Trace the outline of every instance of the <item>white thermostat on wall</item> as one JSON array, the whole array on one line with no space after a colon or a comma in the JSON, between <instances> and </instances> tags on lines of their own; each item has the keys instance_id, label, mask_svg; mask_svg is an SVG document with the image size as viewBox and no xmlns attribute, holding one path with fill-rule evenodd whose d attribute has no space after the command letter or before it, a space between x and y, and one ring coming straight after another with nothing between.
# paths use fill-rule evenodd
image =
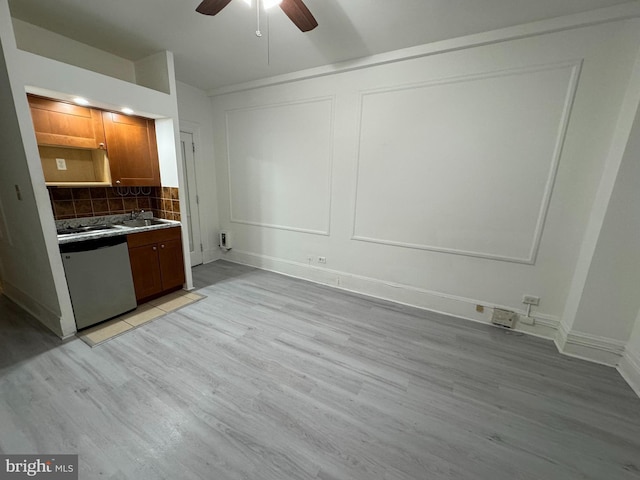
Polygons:
<instances>
[{"instance_id":1,"label":"white thermostat on wall","mask_svg":"<svg viewBox=\"0 0 640 480\"><path fill-rule=\"evenodd\" d=\"M221 249L229 251L232 247L232 239L231 232L225 231L221 231L219 235L219 243Z\"/></svg>"}]
</instances>

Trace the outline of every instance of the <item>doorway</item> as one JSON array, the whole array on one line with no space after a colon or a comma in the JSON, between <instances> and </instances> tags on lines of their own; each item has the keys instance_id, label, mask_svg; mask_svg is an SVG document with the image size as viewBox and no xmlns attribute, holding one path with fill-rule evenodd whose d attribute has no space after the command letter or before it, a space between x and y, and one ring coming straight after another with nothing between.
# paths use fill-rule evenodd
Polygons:
<instances>
[{"instance_id":1,"label":"doorway","mask_svg":"<svg viewBox=\"0 0 640 480\"><path fill-rule=\"evenodd\" d=\"M192 267L203 263L203 250L200 224L199 203L199 198L197 189L195 157L195 145L192 133L180 131L182 157L183 161L183 170L185 174L184 184L185 192L187 219L187 225L189 233L189 245Z\"/></svg>"}]
</instances>

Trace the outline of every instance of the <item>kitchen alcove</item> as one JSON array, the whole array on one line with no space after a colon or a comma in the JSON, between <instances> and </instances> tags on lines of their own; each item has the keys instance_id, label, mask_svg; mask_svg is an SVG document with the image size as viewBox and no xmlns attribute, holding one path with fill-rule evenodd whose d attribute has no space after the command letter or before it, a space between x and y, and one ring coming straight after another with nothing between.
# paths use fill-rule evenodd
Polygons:
<instances>
[{"instance_id":1,"label":"kitchen alcove","mask_svg":"<svg viewBox=\"0 0 640 480\"><path fill-rule=\"evenodd\" d=\"M154 120L131 115L126 115L28 94L28 99L45 179L46 186L74 186L78 187L105 186L160 186L159 164Z\"/></svg>"}]
</instances>

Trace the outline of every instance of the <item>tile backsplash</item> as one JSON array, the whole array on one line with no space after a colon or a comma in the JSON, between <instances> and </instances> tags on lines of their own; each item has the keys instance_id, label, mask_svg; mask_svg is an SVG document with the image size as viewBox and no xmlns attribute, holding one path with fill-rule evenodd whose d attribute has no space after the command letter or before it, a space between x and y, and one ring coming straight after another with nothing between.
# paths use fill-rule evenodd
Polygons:
<instances>
[{"instance_id":1,"label":"tile backsplash","mask_svg":"<svg viewBox=\"0 0 640 480\"><path fill-rule=\"evenodd\" d=\"M180 221L179 189L176 187L156 187L156 192L154 212L157 212L155 216L163 219Z\"/></svg>"},{"instance_id":2,"label":"tile backsplash","mask_svg":"<svg viewBox=\"0 0 640 480\"><path fill-rule=\"evenodd\" d=\"M120 214L128 213L134 210L152 211L154 217L180 221L180 207L178 197L178 188L172 187L108 187L74 188L48 187L49 194L55 219L58 220Z\"/></svg>"}]
</instances>

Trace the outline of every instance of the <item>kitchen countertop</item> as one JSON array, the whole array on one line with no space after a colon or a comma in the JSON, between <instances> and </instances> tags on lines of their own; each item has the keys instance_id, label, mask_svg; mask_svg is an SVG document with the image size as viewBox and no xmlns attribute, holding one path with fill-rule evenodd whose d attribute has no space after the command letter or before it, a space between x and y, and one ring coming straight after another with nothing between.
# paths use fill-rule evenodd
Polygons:
<instances>
[{"instance_id":1,"label":"kitchen countertop","mask_svg":"<svg viewBox=\"0 0 640 480\"><path fill-rule=\"evenodd\" d=\"M107 224L115 226L109 229L71 234L58 235L58 243L63 244L94 239L123 235L127 235L137 233L180 226L181 222L155 218L154 220L162 222L159 224L145 226L131 227L115 224L118 222L129 219L129 215L110 215L112 216L92 217L69 220L62 220L56 221L56 227L60 228L97 225L102 224ZM139 218L153 218L147 215L144 215Z\"/></svg>"}]
</instances>

